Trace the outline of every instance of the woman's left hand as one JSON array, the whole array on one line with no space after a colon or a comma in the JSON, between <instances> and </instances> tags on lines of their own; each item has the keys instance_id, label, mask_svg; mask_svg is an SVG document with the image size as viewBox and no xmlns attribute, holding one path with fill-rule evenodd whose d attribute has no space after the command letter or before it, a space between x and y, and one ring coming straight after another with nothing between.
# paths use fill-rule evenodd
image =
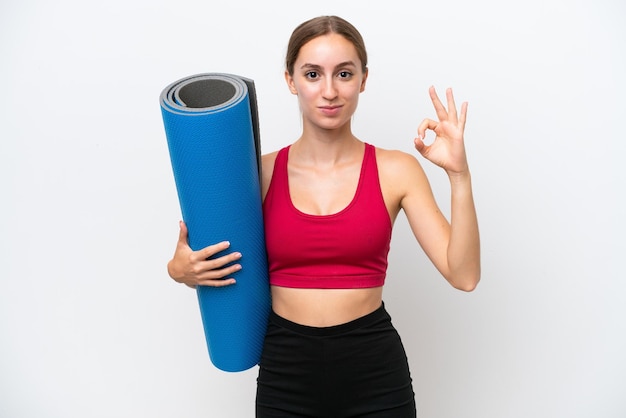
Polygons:
<instances>
[{"instance_id":1,"label":"woman's left hand","mask_svg":"<svg viewBox=\"0 0 626 418\"><path fill-rule=\"evenodd\" d=\"M468 167L464 144L464 132L468 103L462 102L460 114L458 116L451 87L446 90L448 109L442 104L436 93L435 88L430 86L429 93L437 115L438 121L430 119L424 119L418 127L418 137L414 139L415 148L423 156L430 161L446 170L449 175L455 175L462 174L468 171ZM427 130L432 130L436 136L432 144L426 145L424 141Z\"/></svg>"}]
</instances>

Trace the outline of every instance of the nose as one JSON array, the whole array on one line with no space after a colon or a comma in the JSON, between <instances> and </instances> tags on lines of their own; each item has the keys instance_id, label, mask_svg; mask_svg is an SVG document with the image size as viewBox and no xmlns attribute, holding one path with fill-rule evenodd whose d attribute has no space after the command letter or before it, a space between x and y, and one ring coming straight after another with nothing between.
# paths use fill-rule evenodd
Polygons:
<instances>
[{"instance_id":1,"label":"nose","mask_svg":"<svg viewBox=\"0 0 626 418\"><path fill-rule=\"evenodd\" d=\"M329 101L330 101L334 100L337 96L337 90L335 85L335 81L334 77L330 77L332 78L327 78L323 84L323 89L322 94L323 98Z\"/></svg>"}]
</instances>

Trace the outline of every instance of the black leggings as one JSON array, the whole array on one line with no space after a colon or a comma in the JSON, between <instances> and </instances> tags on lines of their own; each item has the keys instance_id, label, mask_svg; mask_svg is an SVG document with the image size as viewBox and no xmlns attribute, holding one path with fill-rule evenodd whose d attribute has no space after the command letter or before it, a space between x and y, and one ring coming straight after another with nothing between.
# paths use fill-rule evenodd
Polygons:
<instances>
[{"instance_id":1,"label":"black leggings","mask_svg":"<svg viewBox=\"0 0 626 418\"><path fill-rule=\"evenodd\" d=\"M323 328L304 326L287 320L271 312L259 370L256 405L256 418L285 417L337 418L350 417L375 418L412 418L416 416L415 400L406 355L398 333L393 326L384 305L372 313L345 324Z\"/></svg>"}]
</instances>

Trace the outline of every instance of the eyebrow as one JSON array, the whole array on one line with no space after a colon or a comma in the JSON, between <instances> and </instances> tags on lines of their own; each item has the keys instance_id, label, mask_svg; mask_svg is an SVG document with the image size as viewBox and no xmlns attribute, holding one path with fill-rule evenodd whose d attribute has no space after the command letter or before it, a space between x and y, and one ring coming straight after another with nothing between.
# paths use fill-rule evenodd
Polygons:
<instances>
[{"instance_id":1,"label":"eyebrow","mask_svg":"<svg viewBox=\"0 0 626 418\"><path fill-rule=\"evenodd\" d=\"M350 61L346 61L342 62L335 66L335 69L343 67L347 67L349 66L356 67L356 65L353 61L349 60ZM308 69L306 68L313 69L319 69L323 68L320 65L308 63L304 63L300 68L301 69Z\"/></svg>"}]
</instances>

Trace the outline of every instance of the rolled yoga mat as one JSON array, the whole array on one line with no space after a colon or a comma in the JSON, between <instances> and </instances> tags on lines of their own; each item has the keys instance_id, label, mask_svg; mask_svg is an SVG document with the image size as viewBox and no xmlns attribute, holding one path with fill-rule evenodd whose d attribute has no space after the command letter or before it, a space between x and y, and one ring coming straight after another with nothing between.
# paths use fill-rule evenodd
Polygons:
<instances>
[{"instance_id":1,"label":"rolled yoga mat","mask_svg":"<svg viewBox=\"0 0 626 418\"><path fill-rule=\"evenodd\" d=\"M263 224L260 182L260 154L257 104L253 81L235 75L219 73L206 73L183 78L166 87L160 97L161 109L180 207L189 232L189 245L194 251L222 241L230 241L228 252L240 252L242 269L234 274L236 284L223 287L197 286L197 293L204 332L211 362L219 369L231 372L243 371L256 365L260 358L270 307L269 283Z\"/></svg>"}]
</instances>

